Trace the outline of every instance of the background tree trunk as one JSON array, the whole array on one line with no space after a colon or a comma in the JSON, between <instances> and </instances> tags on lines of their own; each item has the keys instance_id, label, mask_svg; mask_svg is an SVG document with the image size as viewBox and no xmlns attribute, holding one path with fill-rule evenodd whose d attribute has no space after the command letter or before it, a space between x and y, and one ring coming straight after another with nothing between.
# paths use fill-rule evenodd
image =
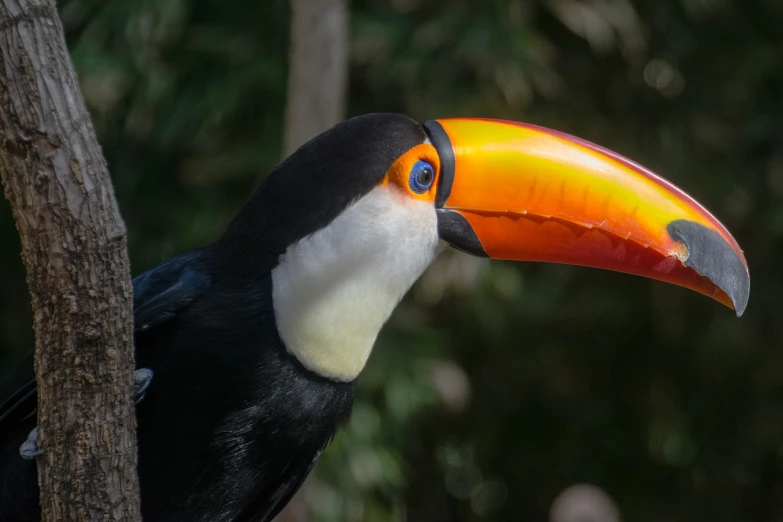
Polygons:
<instances>
[{"instance_id":1,"label":"background tree trunk","mask_svg":"<svg viewBox=\"0 0 783 522\"><path fill-rule=\"evenodd\" d=\"M305 142L343 119L345 114L345 103L348 72L348 19L347 0L291 0L291 36L284 147L286 156Z\"/></svg>"},{"instance_id":2,"label":"background tree trunk","mask_svg":"<svg viewBox=\"0 0 783 522\"><path fill-rule=\"evenodd\" d=\"M289 59L289 72L285 121L284 150L286 156L293 152L303 143L344 119L347 93L349 37L347 0L291 0L291 29ZM275 522L298 522L309 519L308 490L316 479L311 475L284 510L276 517Z\"/></svg>"},{"instance_id":3,"label":"background tree trunk","mask_svg":"<svg viewBox=\"0 0 783 522\"><path fill-rule=\"evenodd\" d=\"M126 231L116 203L109 175L75 76L53 0L0 0L0 174L15 216L32 302L36 340L36 372L38 387L40 445L46 453L38 462L43 521L122 521L141 520L136 465L135 413L131 395L134 358L132 346L132 292L126 246Z\"/></svg>"}]
</instances>

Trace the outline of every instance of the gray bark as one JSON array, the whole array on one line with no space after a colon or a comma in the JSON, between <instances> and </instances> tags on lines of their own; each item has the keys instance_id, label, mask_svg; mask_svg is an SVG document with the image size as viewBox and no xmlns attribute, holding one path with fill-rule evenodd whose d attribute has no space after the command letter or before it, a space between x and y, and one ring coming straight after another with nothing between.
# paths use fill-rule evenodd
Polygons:
<instances>
[{"instance_id":1,"label":"gray bark","mask_svg":"<svg viewBox=\"0 0 783 522\"><path fill-rule=\"evenodd\" d=\"M136 463L135 411L132 396L134 357L132 345L132 296L125 227L120 215L106 165L76 79L53 0L0 0L0 171L6 196L11 204L22 245L22 254L32 301L36 339L35 367L38 386L39 444L46 452L38 461L43 521L140 521L140 510Z\"/></svg>"},{"instance_id":2,"label":"gray bark","mask_svg":"<svg viewBox=\"0 0 783 522\"><path fill-rule=\"evenodd\" d=\"M348 19L347 0L291 0L291 44L290 48L284 147L287 156L303 143L345 118L345 103L348 73Z\"/></svg>"}]
</instances>

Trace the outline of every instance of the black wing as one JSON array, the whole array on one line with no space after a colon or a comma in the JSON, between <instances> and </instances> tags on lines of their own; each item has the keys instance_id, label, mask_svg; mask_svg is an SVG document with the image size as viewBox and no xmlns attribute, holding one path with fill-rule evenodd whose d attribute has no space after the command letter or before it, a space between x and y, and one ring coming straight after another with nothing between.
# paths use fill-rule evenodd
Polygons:
<instances>
[{"instance_id":1,"label":"black wing","mask_svg":"<svg viewBox=\"0 0 783 522\"><path fill-rule=\"evenodd\" d=\"M30 509L37 510L37 498L30 500L36 490L34 467L32 462L21 459L18 450L26 435L34 427L37 413L37 396L32 351L16 367L0 384L0 490L7 494L0 495L0 522L7 520L17 520L17 516L10 513L37 516ZM175 258L133 279L134 300L134 329L136 333L148 330L169 320L209 288L211 280L202 251L195 251ZM30 482L29 487L25 487L25 482ZM23 481L22 476L30 478Z\"/></svg>"},{"instance_id":2,"label":"black wing","mask_svg":"<svg viewBox=\"0 0 783 522\"><path fill-rule=\"evenodd\" d=\"M169 320L210 287L211 279L204 269L203 255L199 250L175 258L134 278L132 282L134 293L134 332L146 331ZM20 422L35 414L35 378L32 353L23 359L6 379L0 383L0 441L10 423ZM19 410L25 410L24 414L19 415Z\"/></svg>"},{"instance_id":3,"label":"black wing","mask_svg":"<svg viewBox=\"0 0 783 522\"><path fill-rule=\"evenodd\" d=\"M179 256L133 279L134 301L134 332L145 331L170 319L199 296L204 293L211 283L211 278L206 271L202 253L198 251Z\"/></svg>"},{"instance_id":4,"label":"black wing","mask_svg":"<svg viewBox=\"0 0 783 522\"><path fill-rule=\"evenodd\" d=\"M35 415L36 387L32 351L23 360L19 362L16 369L4 380L0 384L0 433L4 433L3 427L9 424L15 424L25 421L29 415ZM20 417L20 412L25 412Z\"/></svg>"}]
</instances>

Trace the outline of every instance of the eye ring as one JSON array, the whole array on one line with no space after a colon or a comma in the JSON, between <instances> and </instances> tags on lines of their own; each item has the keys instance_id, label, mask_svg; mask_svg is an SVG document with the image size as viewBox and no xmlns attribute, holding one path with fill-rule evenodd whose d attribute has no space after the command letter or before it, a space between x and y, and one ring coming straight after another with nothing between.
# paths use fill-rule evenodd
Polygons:
<instances>
[{"instance_id":1,"label":"eye ring","mask_svg":"<svg viewBox=\"0 0 783 522\"><path fill-rule=\"evenodd\" d=\"M418 194L423 194L432 186L435 176L435 169L428 161L420 160L415 163L411 169L409 180L409 185L412 191Z\"/></svg>"}]
</instances>

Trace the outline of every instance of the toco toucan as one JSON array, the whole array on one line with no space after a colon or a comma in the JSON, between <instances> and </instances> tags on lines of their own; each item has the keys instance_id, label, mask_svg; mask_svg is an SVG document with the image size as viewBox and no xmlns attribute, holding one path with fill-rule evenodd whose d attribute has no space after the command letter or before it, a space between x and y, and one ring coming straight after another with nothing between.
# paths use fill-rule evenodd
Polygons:
<instances>
[{"instance_id":1,"label":"toco toucan","mask_svg":"<svg viewBox=\"0 0 783 522\"><path fill-rule=\"evenodd\" d=\"M742 251L724 226L693 199L650 171L606 149L562 133L527 124L487 119L439 119L420 124L400 114L369 114L344 121L306 143L269 173L217 242L175 258L133 279L137 378L146 396L138 405L139 472L144 522L269 521L283 508L302 483L333 436L350 417L355 384L382 327L402 297L437 255L441 241L472 255L509 260L555 262L602 268L650 277L702 292L742 314L749 296L749 273ZM36 395L32 361L27 358L0 388L0 522L33 521L39 517L35 460L27 458L41 452L35 445Z\"/></svg>"}]
</instances>

